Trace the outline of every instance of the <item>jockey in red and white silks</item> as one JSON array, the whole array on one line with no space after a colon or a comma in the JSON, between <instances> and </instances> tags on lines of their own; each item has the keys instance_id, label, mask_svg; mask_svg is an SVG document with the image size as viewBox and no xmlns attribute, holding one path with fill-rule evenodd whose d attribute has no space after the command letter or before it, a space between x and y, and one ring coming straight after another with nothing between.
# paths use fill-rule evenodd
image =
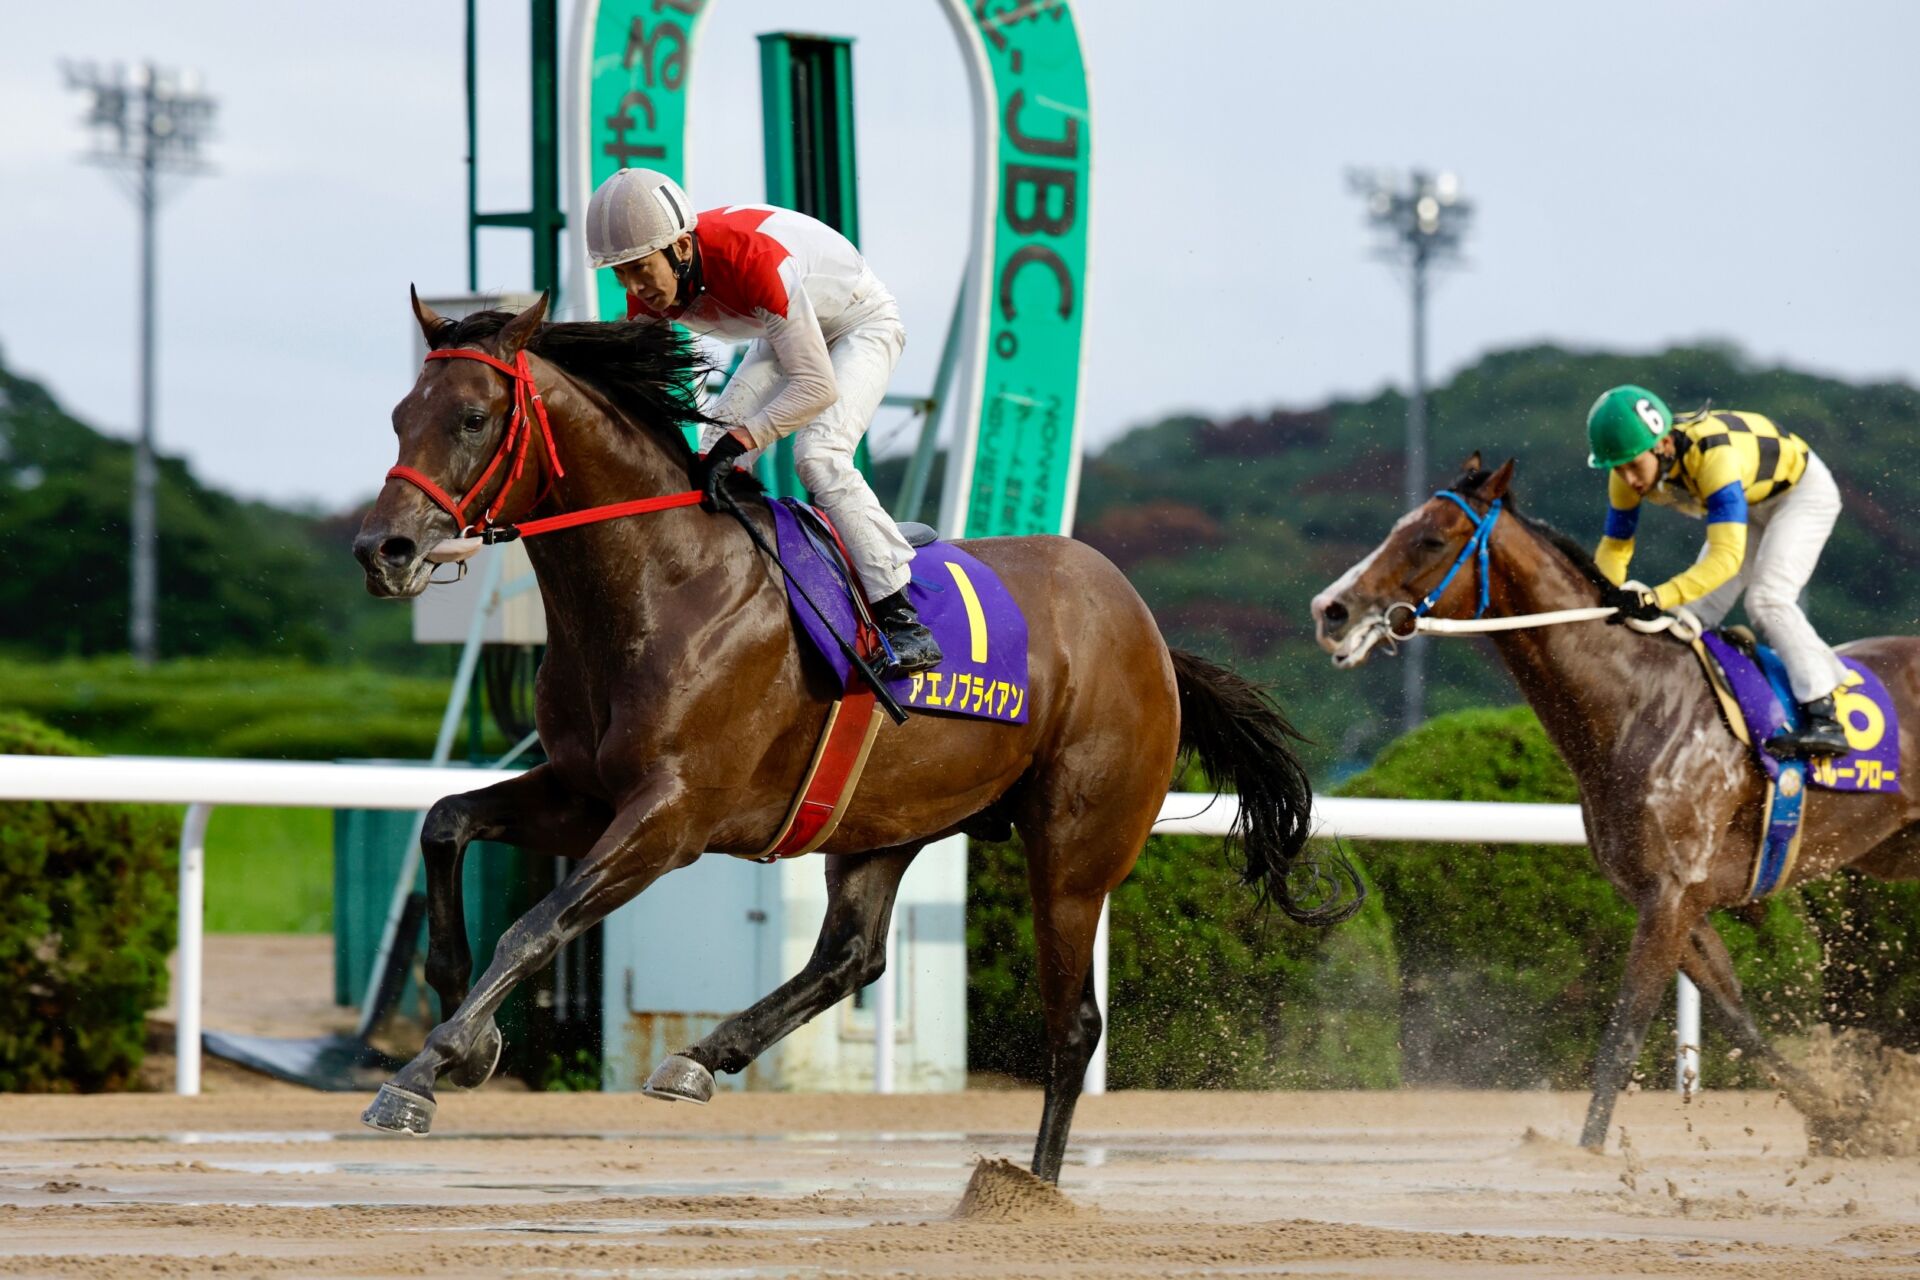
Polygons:
<instances>
[{"instance_id":1,"label":"jockey in red and white silks","mask_svg":"<svg viewBox=\"0 0 1920 1280\"><path fill-rule=\"evenodd\" d=\"M628 317L678 323L697 333L753 345L710 413L720 422L704 434L696 481L709 488L741 457L791 435L798 477L839 530L901 671L927 670L940 662L939 648L904 597L913 552L854 464L854 452L879 407L906 340L897 304L854 245L822 221L768 205L740 205L695 212L674 180L649 169L622 169L595 191L586 218L591 264L614 269L629 294Z\"/></svg>"}]
</instances>

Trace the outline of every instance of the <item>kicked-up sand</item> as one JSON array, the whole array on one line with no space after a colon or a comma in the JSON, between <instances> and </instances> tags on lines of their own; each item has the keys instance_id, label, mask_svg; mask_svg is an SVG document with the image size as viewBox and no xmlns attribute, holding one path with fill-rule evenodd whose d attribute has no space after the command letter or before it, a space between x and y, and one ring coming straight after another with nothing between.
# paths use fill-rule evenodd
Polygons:
<instances>
[{"instance_id":1,"label":"kicked-up sand","mask_svg":"<svg viewBox=\"0 0 1920 1280\"><path fill-rule=\"evenodd\" d=\"M635 1096L442 1091L434 1136L409 1140L370 1133L356 1122L366 1097L276 1090L200 1096L0 1097L0 1276L144 1278L181 1275L350 1276L1040 1277L1261 1276L1479 1278L1667 1275L1727 1279L1920 1275L1920 1158L1810 1156L1803 1120L1769 1092L1709 1093L1687 1106L1665 1093L1625 1097L1605 1155L1575 1148L1585 1095L1542 1093L1122 1093L1084 1100L1059 1193L1024 1176L1040 1102L1031 1091L922 1096L724 1094L707 1108L668 1105Z\"/></svg>"}]
</instances>

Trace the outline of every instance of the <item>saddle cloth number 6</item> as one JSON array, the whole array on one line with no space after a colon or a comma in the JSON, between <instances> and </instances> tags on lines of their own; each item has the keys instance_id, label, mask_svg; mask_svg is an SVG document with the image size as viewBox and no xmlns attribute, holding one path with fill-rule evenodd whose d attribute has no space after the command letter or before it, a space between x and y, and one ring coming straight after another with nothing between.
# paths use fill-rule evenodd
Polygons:
<instances>
[{"instance_id":1,"label":"saddle cloth number 6","mask_svg":"<svg viewBox=\"0 0 1920 1280\"><path fill-rule=\"evenodd\" d=\"M1836 716L1842 726L1850 747L1854 752L1865 752L1879 745L1885 733L1885 718L1879 707L1868 697L1854 689L1862 680L1857 673L1849 672L1847 684L1834 692Z\"/></svg>"}]
</instances>

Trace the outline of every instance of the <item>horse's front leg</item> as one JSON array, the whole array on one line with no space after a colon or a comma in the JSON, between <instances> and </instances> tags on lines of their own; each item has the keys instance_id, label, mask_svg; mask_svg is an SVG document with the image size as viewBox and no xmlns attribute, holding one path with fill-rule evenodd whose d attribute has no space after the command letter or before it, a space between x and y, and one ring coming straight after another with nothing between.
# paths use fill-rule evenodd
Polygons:
<instances>
[{"instance_id":1,"label":"horse's front leg","mask_svg":"<svg viewBox=\"0 0 1920 1280\"><path fill-rule=\"evenodd\" d=\"M1666 989L1677 973L1682 946L1702 912L1688 903L1682 887L1662 885L1653 900L1642 904L1620 989L1597 1054L1594 1069L1594 1087L1581 1138L1581 1145L1594 1150L1603 1149L1616 1099L1640 1054L1648 1028Z\"/></svg>"},{"instance_id":2,"label":"horse's front leg","mask_svg":"<svg viewBox=\"0 0 1920 1280\"><path fill-rule=\"evenodd\" d=\"M422 1050L383 1087L361 1118L370 1126L391 1132L427 1133L435 1107L433 1087L437 1078L455 1064L470 1061L482 1045L493 1015L517 983L546 966L560 948L642 891L659 876L698 857L700 845L672 809L681 791L676 780L660 778L643 787L638 797L623 806L571 875L510 927L499 939L492 961L450 1018L434 1029Z\"/></svg>"},{"instance_id":3,"label":"horse's front leg","mask_svg":"<svg viewBox=\"0 0 1920 1280\"><path fill-rule=\"evenodd\" d=\"M739 1073L770 1047L815 1016L879 977L886 964L885 942L899 884L920 845L861 854L827 857L828 908L814 951L801 972L747 1010L729 1018L697 1044L660 1061L643 1088L648 1095L666 1100L704 1103L712 1097L715 1072Z\"/></svg>"},{"instance_id":4,"label":"horse's front leg","mask_svg":"<svg viewBox=\"0 0 1920 1280\"><path fill-rule=\"evenodd\" d=\"M441 1022L451 1018L465 999L472 979L472 955L464 916L461 871L466 848L474 840L498 840L531 852L579 859L606 828L611 814L604 804L564 786L551 766L544 763L512 779L479 790L441 799L428 812L420 834L428 897L428 953L425 968L426 979L438 995ZM489 1020L469 1057L450 1066L449 1079L456 1087L471 1088L486 1082L498 1061L502 1043L496 1026Z\"/></svg>"}]
</instances>

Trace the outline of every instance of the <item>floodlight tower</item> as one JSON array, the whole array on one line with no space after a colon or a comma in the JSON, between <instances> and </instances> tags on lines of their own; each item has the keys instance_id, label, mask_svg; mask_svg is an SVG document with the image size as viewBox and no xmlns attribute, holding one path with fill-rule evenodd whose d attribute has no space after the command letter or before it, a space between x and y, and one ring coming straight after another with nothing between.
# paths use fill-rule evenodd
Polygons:
<instances>
[{"instance_id":1,"label":"floodlight tower","mask_svg":"<svg viewBox=\"0 0 1920 1280\"><path fill-rule=\"evenodd\" d=\"M1458 177L1450 172L1430 174L1417 168L1405 179L1389 171L1355 171L1349 174L1349 186L1365 199L1368 223L1381 235L1375 255L1408 271L1412 300L1412 386L1408 404L1403 492L1404 509L1410 510L1424 499L1427 485L1426 374L1426 318L1429 267L1457 261L1474 207L1461 197ZM1426 644L1418 639L1407 646L1403 674L1403 724L1409 730L1424 721L1424 675Z\"/></svg>"},{"instance_id":2,"label":"floodlight tower","mask_svg":"<svg viewBox=\"0 0 1920 1280\"><path fill-rule=\"evenodd\" d=\"M140 409L133 478L131 521L131 596L128 645L136 661L145 666L157 657L157 597L154 430L155 276L155 228L162 173L191 175L208 171L198 156L198 145L211 123L215 101L201 92L195 73L174 74L149 63L128 69L117 63L105 71L90 64L65 67L68 85L92 95L85 123L97 129L96 146L87 159L120 172L139 210L141 223L141 264Z\"/></svg>"}]
</instances>

